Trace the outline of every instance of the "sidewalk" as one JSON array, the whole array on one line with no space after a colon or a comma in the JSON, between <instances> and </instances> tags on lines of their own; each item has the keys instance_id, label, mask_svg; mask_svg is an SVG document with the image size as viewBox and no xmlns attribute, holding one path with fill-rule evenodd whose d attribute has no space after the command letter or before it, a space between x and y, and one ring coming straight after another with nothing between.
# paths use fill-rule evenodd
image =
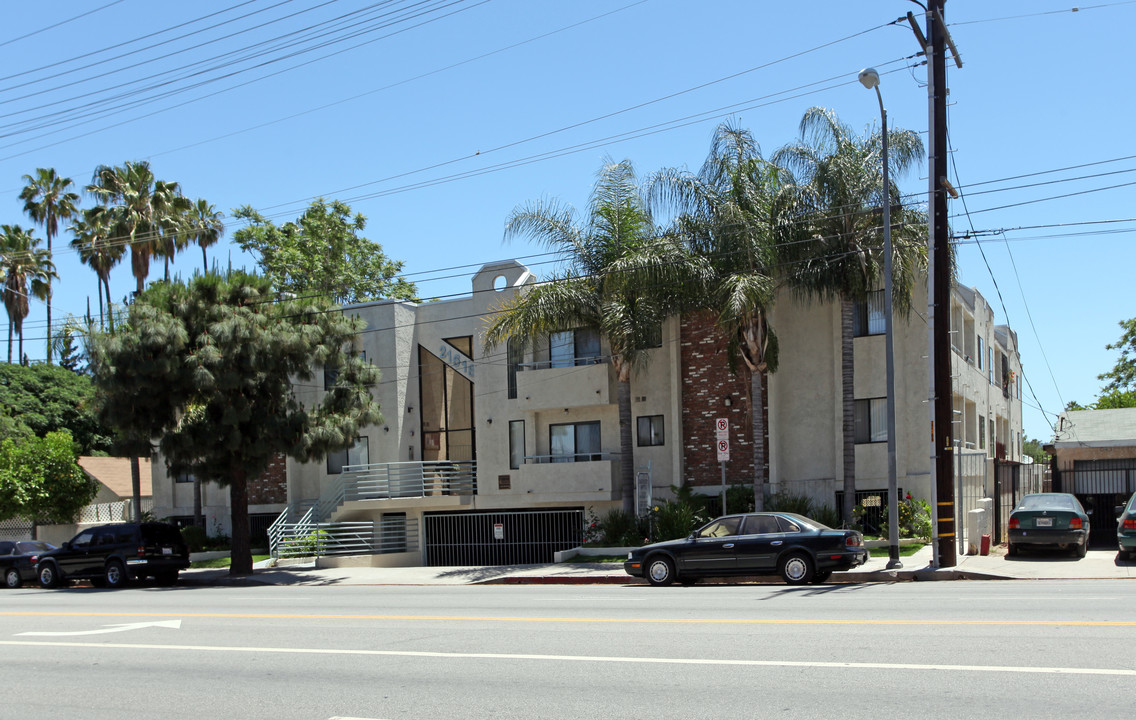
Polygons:
<instances>
[{"instance_id":1,"label":"sidewalk","mask_svg":"<svg viewBox=\"0 0 1136 720\"><path fill-rule=\"evenodd\" d=\"M482 584L645 584L644 579L626 576L620 564L570 563L483 567L430 567L384 568L363 567L317 568L313 563L271 568L259 564L253 576L231 579L225 569L191 569L181 572L179 584L191 586L228 585L233 586L281 585L327 586L340 585L459 585ZM1092 550L1082 559L1054 554L1030 554L1008 559L1004 555L1004 548L993 548L989 556L958 556L956 568L931 569L933 554L931 546L924 546L918 553L901 559L903 568L886 570L887 557L874 557L865 565L852 571L833 573L829 583L842 583L953 580L1100 579L1136 578L1136 562L1118 561L1116 550ZM734 578L722 582L752 582L778 584L782 581L776 576L759 578Z\"/></svg>"}]
</instances>

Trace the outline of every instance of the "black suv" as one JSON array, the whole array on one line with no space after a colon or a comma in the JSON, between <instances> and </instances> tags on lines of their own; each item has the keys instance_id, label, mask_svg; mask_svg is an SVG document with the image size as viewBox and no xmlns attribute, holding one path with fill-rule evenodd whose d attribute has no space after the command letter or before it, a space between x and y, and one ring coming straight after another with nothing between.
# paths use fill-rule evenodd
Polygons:
<instances>
[{"instance_id":1,"label":"black suv","mask_svg":"<svg viewBox=\"0 0 1136 720\"><path fill-rule=\"evenodd\" d=\"M74 579L88 579L97 587L123 588L131 578L154 577L162 586L176 583L179 570L189 567L189 553L178 529L171 524L156 522L110 524L86 529L58 549L41 554L36 568L40 586L51 589Z\"/></svg>"}]
</instances>

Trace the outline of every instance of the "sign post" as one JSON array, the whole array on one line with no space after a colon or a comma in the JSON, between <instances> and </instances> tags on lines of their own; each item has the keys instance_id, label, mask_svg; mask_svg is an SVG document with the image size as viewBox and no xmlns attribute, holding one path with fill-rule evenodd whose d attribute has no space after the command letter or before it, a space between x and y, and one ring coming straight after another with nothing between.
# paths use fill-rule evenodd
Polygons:
<instances>
[{"instance_id":1,"label":"sign post","mask_svg":"<svg viewBox=\"0 0 1136 720\"><path fill-rule=\"evenodd\" d=\"M715 422L717 457L720 464L721 476L722 515L727 514L726 497L726 463L729 459L729 424L727 418L717 418Z\"/></svg>"}]
</instances>

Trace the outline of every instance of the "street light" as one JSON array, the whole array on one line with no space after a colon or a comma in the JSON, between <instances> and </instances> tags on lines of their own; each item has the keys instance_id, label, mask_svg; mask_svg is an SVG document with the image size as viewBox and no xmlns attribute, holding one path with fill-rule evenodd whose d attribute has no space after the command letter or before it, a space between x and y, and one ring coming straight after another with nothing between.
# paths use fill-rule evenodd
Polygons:
<instances>
[{"instance_id":1,"label":"street light","mask_svg":"<svg viewBox=\"0 0 1136 720\"><path fill-rule=\"evenodd\" d=\"M898 535L898 514L894 380L894 353L892 311L892 250L890 222L890 188L888 176L888 140L887 117L879 88L880 76L874 68L865 68L858 73L858 80L864 87L875 90L879 102L882 127L882 147L883 215L885 266L884 272L885 296L884 301L885 327L887 441L888 469L889 559L887 569L902 568L902 563L899 558Z\"/></svg>"}]
</instances>

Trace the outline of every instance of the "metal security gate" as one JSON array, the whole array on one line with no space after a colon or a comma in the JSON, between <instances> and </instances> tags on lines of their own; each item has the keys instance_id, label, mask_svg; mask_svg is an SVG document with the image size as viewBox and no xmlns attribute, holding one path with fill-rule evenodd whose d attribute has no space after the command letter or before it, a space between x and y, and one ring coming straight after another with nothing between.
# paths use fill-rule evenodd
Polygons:
<instances>
[{"instance_id":1,"label":"metal security gate","mask_svg":"<svg viewBox=\"0 0 1136 720\"><path fill-rule=\"evenodd\" d=\"M583 544L584 508L563 510L510 511L465 513L433 513L424 515L426 566L483 566L552 563L556 552L576 547Z\"/></svg>"},{"instance_id":2,"label":"metal security gate","mask_svg":"<svg viewBox=\"0 0 1136 720\"><path fill-rule=\"evenodd\" d=\"M1124 504L1136 489L1136 459L1124 459L1075 461L1072 466L1066 465L1059 470L1061 491L1074 493L1086 510L1090 511L1090 545L1097 547L1116 547L1116 523L1114 511L1115 506Z\"/></svg>"}]
</instances>

